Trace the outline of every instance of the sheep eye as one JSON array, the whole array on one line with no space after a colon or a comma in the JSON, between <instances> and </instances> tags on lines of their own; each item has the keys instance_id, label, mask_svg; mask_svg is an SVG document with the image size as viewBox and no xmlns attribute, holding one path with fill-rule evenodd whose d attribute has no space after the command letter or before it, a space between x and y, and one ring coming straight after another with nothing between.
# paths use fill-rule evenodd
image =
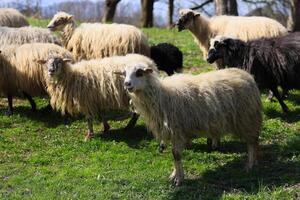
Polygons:
<instances>
[{"instance_id":1,"label":"sheep eye","mask_svg":"<svg viewBox=\"0 0 300 200\"><path fill-rule=\"evenodd\" d=\"M136 71L136 77L142 77L143 75L143 70L139 69Z\"/></svg>"},{"instance_id":2,"label":"sheep eye","mask_svg":"<svg viewBox=\"0 0 300 200\"><path fill-rule=\"evenodd\" d=\"M219 41L215 41L214 46L215 47L219 46L220 42Z\"/></svg>"}]
</instances>

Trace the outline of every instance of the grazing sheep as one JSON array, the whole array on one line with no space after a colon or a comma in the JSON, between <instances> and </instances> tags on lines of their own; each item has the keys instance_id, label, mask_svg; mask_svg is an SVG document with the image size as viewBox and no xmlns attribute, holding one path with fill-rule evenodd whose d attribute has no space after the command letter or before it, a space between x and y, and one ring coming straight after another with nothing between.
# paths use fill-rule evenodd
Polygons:
<instances>
[{"instance_id":1,"label":"grazing sheep","mask_svg":"<svg viewBox=\"0 0 300 200\"><path fill-rule=\"evenodd\" d=\"M157 65L158 69L166 72L169 76L173 74L175 73L173 72L181 72L183 67L183 55L181 51L175 46L171 44L167 43L161 43L150 47L151 53L151 57Z\"/></svg>"},{"instance_id":2,"label":"grazing sheep","mask_svg":"<svg viewBox=\"0 0 300 200\"><path fill-rule=\"evenodd\" d=\"M28 20L27 22L26 17L21 14L18 10L11 8L0 8L0 26L14 27L18 27L27 26L29 25Z\"/></svg>"},{"instance_id":3,"label":"grazing sheep","mask_svg":"<svg viewBox=\"0 0 300 200\"><path fill-rule=\"evenodd\" d=\"M116 24L84 23L77 27L74 20L72 15L64 12L58 12L53 18L48 25L48 28L53 31L62 31L62 40L65 47L73 53L74 57L77 61L84 59L93 59L107 57L117 55L125 55L129 53L138 53L144 55L149 56L150 50L146 36L138 29L134 26L122 24Z\"/></svg>"},{"instance_id":4,"label":"grazing sheep","mask_svg":"<svg viewBox=\"0 0 300 200\"><path fill-rule=\"evenodd\" d=\"M165 141L170 141L172 145L172 151L174 159L175 168L170 177L177 186L183 181L184 174L181 160L182 152L186 144L193 138L197 136L204 136L217 139L226 133L231 133L239 137L247 143L248 151L248 158L247 169L251 169L253 165L257 163L257 157L258 139L262 121L260 93L253 78L248 73L238 69L225 69L198 75L177 74L163 79L159 79L158 75L152 70L148 64L140 63L126 68L126 75L124 85L130 93L133 105L139 114L144 118L147 125L156 137Z\"/></svg>"},{"instance_id":5,"label":"grazing sheep","mask_svg":"<svg viewBox=\"0 0 300 200\"><path fill-rule=\"evenodd\" d=\"M8 114L12 114L13 112L12 97L16 95L21 91L24 95L30 101L33 111L37 108L31 96L44 96L48 94L45 87L45 81L42 66L36 63L36 60L47 59L50 55L54 55L63 57L67 57L72 60L72 54L60 46L54 44L46 43L32 43L30 44L25 44L20 46L14 45L2 47L0 57L0 72L1 76L0 81L0 93L7 96L9 105Z\"/></svg>"},{"instance_id":6,"label":"grazing sheep","mask_svg":"<svg viewBox=\"0 0 300 200\"><path fill-rule=\"evenodd\" d=\"M253 75L257 83L260 88L267 88L272 91L274 95L278 100L284 112L288 112L288 107L287 107L278 91L278 85L285 90L294 89L300 89L300 44L300 32L292 33L287 35L275 38L258 39L246 42L236 39L227 38L222 36L218 36L212 40L212 45L209 51L207 62L212 63L220 58L226 66L239 68L245 70Z\"/></svg>"},{"instance_id":7,"label":"grazing sheep","mask_svg":"<svg viewBox=\"0 0 300 200\"><path fill-rule=\"evenodd\" d=\"M5 27L0 27L0 36L1 34L0 41L0 45L2 46L4 45L19 44L19 45L27 43L54 43L60 45L61 45L61 41L55 36L47 29L43 28L33 27L28 26L28 27L15 28Z\"/></svg>"},{"instance_id":8,"label":"grazing sheep","mask_svg":"<svg viewBox=\"0 0 300 200\"><path fill-rule=\"evenodd\" d=\"M78 62L74 64L69 64L67 58L66 60L59 57L53 57L47 60L40 60L39 63L44 63L47 67L47 90L51 98L51 103L52 107L61 110L62 114L66 112L72 115L80 113L84 114L88 121L88 132L85 138L86 141L94 135L92 119L99 117L104 121L104 131L108 131L109 127L105 120L105 116L109 110L130 110L129 97L123 86L123 82L124 78L114 73L116 71L124 70L127 65L142 62L148 63L154 66L153 61L144 56L137 54L129 54L125 56L117 56ZM127 127L129 128L135 125L138 115L133 113L133 116Z\"/></svg>"},{"instance_id":9,"label":"grazing sheep","mask_svg":"<svg viewBox=\"0 0 300 200\"><path fill-rule=\"evenodd\" d=\"M209 47L210 39L217 35L221 35L235 37L245 41L256 39L264 37L274 37L282 35L287 34L287 29L277 21L266 17L255 17L233 16L216 16L212 18L208 19L200 14L201 13L188 9L181 9L179 12L180 16L181 16L177 24L179 32L185 29L189 29L192 33L200 48L203 53L204 59L206 59ZM223 64L217 63L218 67Z\"/></svg>"}]
</instances>

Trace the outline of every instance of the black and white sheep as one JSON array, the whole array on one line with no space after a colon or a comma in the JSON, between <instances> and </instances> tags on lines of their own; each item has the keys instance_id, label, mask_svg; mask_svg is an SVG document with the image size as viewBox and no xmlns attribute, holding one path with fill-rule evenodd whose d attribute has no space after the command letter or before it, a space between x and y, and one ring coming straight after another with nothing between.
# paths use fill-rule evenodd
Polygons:
<instances>
[{"instance_id":1,"label":"black and white sheep","mask_svg":"<svg viewBox=\"0 0 300 200\"><path fill-rule=\"evenodd\" d=\"M260 88L266 88L272 91L274 95L278 100L284 112L288 112L288 108L284 102L282 96L279 94L278 87L279 86L285 90L296 89L300 89L300 33L295 32L281 37L260 39L245 42L241 40L223 37L224 36L218 36L212 40L207 61L211 63L221 58L225 66L243 69L252 74Z\"/></svg>"}]
</instances>

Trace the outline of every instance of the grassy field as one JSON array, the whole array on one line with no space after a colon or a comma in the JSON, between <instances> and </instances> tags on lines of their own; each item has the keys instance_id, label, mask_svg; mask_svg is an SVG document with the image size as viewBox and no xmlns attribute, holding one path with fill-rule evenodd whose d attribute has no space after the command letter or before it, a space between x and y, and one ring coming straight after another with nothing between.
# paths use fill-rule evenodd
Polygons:
<instances>
[{"instance_id":1,"label":"grassy field","mask_svg":"<svg viewBox=\"0 0 300 200\"><path fill-rule=\"evenodd\" d=\"M173 164L169 147L165 153L161 154L157 151L158 142L148 133L142 120L138 120L138 125L132 130L127 132L122 130L127 121L121 122L110 122L112 129L109 134L101 134L101 125L97 122L95 127L98 137L87 143L83 142L87 126L84 118L61 117L59 113L32 112L28 102L20 99L15 100L15 114L9 117L4 114L7 106L6 99L0 99L0 199L182 199L262 199L300 199L300 92L292 92L286 102L292 113L283 116L278 102L266 102L266 95L261 95L264 106L264 122L260 139L261 149L261 159L259 165L249 173L244 172L244 166L246 159L246 145L235 138L227 137L223 139L220 151L209 152L206 146L206 140L202 138L195 140L191 149L185 151L183 160L186 176L184 184L180 187L174 187L168 180ZM171 42L178 46L184 54L185 71L189 73L199 73L214 69L201 59L200 52L193 40L192 36L186 31L179 34L176 30L153 29L142 30L149 36L151 44L162 42ZM40 109L47 105L47 99L35 98ZM48 22L30 19L32 25L45 26Z\"/></svg>"}]
</instances>

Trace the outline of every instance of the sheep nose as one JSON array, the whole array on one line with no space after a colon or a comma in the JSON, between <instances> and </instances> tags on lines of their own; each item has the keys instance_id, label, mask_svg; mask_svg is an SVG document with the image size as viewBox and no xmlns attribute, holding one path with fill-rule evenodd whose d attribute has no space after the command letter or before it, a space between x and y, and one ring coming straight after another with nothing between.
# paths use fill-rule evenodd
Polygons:
<instances>
[{"instance_id":1,"label":"sheep nose","mask_svg":"<svg viewBox=\"0 0 300 200\"><path fill-rule=\"evenodd\" d=\"M127 81L123 84L127 87L131 86L131 83Z\"/></svg>"}]
</instances>

